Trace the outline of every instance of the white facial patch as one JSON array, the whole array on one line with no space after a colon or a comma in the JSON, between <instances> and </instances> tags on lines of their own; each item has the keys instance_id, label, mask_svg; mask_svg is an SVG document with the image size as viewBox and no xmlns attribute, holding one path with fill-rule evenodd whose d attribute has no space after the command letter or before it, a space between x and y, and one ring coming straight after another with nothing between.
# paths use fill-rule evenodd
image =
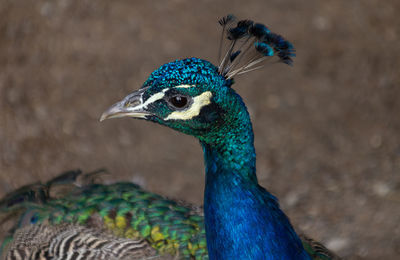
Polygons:
<instances>
[{"instance_id":1,"label":"white facial patch","mask_svg":"<svg viewBox=\"0 0 400 260\"><path fill-rule=\"evenodd\" d=\"M173 87L175 88L191 88L196 86L194 85L180 85L178 86Z\"/></svg>"},{"instance_id":2,"label":"white facial patch","mask_svg":"<svg viewBox=\"0 0 400 260\"><path fill-rule=\"evenodd\" d=\"M175 111L168 115L164 120L188 120L193 118L194 117L199 115L201 110L204 106L209 105L211 102L212 94L210 91L206 91L200 95L193 98L193 100L192 104L188 109L181 111Z\"/></svg>"},{"instance_id":3,"label":"white facial patch","mask_svg":"<svg viewBox=\"0 0 400 260\"><path fill-rule=\"evenodd\" d=\"M162 91L155 94L151 96L142 104L133 108L133 110L138 110L143 108L147 108L148 105L154 102L163 98L164 98L165 94L165 92L169 89L167 88L166 88L162 90Z\"/></svg>"}]
</instances>

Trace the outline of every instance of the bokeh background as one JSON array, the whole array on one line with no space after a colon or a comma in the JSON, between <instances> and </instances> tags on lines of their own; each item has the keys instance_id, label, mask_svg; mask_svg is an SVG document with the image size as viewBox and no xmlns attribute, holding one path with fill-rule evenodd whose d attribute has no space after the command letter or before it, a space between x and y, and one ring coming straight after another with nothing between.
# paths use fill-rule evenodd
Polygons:
<instances>
[{"instance_id":1,"label":"bokeh background","mask_svg":"<svg viewBox=\"0 0 400 260\"><path fill-rule=\"evenodd\" d=\"M164 63L180 58L195 56L216 62L220 30L217 20L228 13L262 22L294 43L297 51L294 68L279 63L236 78L235 89L241 94L248 106L254 123L259 181L279 198L282 206L296 227L348 259L396 259L400 253L400 28L400 2L371 0L301 1L210 1L38 0L0 0L0 197L23 184L47 180L66 170L79 168L87 172L104 167L110 171L114 180L129 180L139 183L147 189L168 196L201 204L204 185L204 171L201 149L195 139L147 122L126 119L98 122L99 116L110 105L141 85L152 71Z\"/></svg>"}]
</instances>

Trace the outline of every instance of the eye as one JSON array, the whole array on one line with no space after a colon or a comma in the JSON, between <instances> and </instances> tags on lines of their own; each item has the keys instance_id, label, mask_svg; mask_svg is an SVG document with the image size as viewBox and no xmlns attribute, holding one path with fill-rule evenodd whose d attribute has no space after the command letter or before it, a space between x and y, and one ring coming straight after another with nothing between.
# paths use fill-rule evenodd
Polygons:
<instances>
[{"instance_id":1,"label":"eye","mask_svg":"<svg viewBox=\"0 0 400 260\"><path fill-rule=\"evenodd\" d=\"M180 95L178 95L171 97L169 100L169 101L174 107L178 108L182 108L186 106L188 102L188 98L184 96Z\"/></svg>"}]
</instances>

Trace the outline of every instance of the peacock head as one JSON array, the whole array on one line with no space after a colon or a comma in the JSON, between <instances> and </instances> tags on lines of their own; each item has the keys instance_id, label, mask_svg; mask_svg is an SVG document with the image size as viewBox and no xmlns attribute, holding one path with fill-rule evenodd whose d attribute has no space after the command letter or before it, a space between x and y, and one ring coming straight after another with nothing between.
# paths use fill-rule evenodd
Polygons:
<instances>
[{"instance_id":1,"label":"peacock head","mask_svg":"<svg viewBox=\"0 0 400 260\"><path fill-rule=\"evenodd\" d=\"M233 16L228 15L219 21L223 28L222 34L226 33L229 43L229 47L218 67L205 60L194 58L189 58L168 63L163 65L152 73L139 90L130 94L103 113L100 120L111 118L129 117L143 119L161 124L187 134L192 135L202 140L217 132L226 131L226 126L235 127L234 123L247 116L247 110L239 95L231 88L234 76L259 68L263 62L273 57L278 57L278 61L288 64L292 63L291 57L295 56L293 46L281 36L273 33L266 26L247 20L239 21L236 26L232 26L234 20Z\"/></svg>"},{"instance_id":2,"label":"peacock head","mask_svg":"<svg viewBox=\"0 0 400 260\"><path fill-rule=\"evenodd\" d=\"M242 105L240 98L230 87L233 81L219 74L218 68L207 61L196 58L186 58L188 59L178 60L163 65L152 73L139 90L127 95L124 99L110 107L107 111L103 113L101 120L110 118L129 117L143 119L161 124L187 134L193 135L199 138L208 132L218 130L222 123L230 118L235 106L239 109Z\"/></svg>"}]
</instances>

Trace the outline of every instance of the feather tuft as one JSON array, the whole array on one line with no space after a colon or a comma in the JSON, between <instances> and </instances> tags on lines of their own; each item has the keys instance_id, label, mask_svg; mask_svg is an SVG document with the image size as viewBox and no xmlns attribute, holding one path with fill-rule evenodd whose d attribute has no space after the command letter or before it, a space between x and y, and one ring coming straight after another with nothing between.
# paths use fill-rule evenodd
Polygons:
<instances>
[{"instance_id":1,"label":"feather tuft","mask_svg":"<svg viewBox=\"0 0 400 260\"><path fill-rule=\"evenodd\" d=\"M293 62L292 58L295 57L295 49L291 43L278 34L271 32L268 27L260 23L255 23L251 20L241 20L237 22L236 26L232 26L234 19L234 15L228 15L219 20L219 22L223 28L219 50L219 58L220 64L218 68L219 73L227 79L230 79L237 75L252 71L262 67L264 62L265 61L275 56L282 62L291 66ZM226 52L221 61L221 52L224 33L226 33L226 38L230 43Z\"/></svg>"},{"instance_id":2,"label":"feather tuft","mask_svg":"<svg viewBox=\"0 0 400 260\"><path fill-rule=\"evenodd\" d=\"M239 50L235 52L230 55L230 60L232 63L235 59L235 58L242 52Z\"/></svg>"},{"instance_id":3,"label":"feather tuft","mask_svg":"<svg viewBox=\"0 0 400 260\"><path fill-rule=\"evenodd\" d=\"M284 39L281 35L273 33L269 33L265 38L265 41L271 44L274 48L277 53L278 56L283 63L290 65L292 65L293 62L292 57L296 57L294 46L288 41Z\"/></svg>"},{"instance_id":4,"label":"feather tuft","mask_svg":"<svg viewBox=\"0 0 400 260\"><path fill-rule=\"evenodd\" d=\"M249 20L242 20L237 23L237 26L228 30L228 39L231 40L236 40L244 37L248 35L249 33L249 28L253 25L253 21Z\"/></svg>"},{"instance_id":5,"label":"feather tuft","mask_svg":"<svg viewBox=\"0 0 400 260\"><path fill-rule=\"evenodd\" d=\"M225 26L230 23L234 21L235 19L234 15L230 14L226 15L228 16L225 16L218 21L221 26Z\"/></svg>"},{"instance_id":6,"label":"feather tuft","mask_svg":"<svg viewBox=\"0 0 400 260\"><path fill-rule=\"evenodd\" d=\"M226 29L226 27L230 25L236 18L232 14L228 14L228 15L224 17L219 20L219 23L222 27L222 31L219 45L218 58L219 63L222 64L221 57L221 55L223 40Z\"/></svg>"},{"instance_id":7,"label":"feather tuft","mask_svg":"<svg viewBox=\"0 0 400 260\"><path fill-rule=\"evenodd\" d=\"M257 51L261 53L265 56L273 56L274 54L274 52L273 48L266 43L264 42L260 42L258 40L255 44L255 47Z\"/></svg>"},{"instance_id":8,"label":"feather tuft","mask_svg":"<svg viewBox=\"0 0 400 260\"><path fill-rule=\"evenodd\" d=\"M269 29L264 25L259 23L255 23L249 30L249 33L253 35L255 37L259 39L271 33Z\"/></svg>"}]
</instances>

